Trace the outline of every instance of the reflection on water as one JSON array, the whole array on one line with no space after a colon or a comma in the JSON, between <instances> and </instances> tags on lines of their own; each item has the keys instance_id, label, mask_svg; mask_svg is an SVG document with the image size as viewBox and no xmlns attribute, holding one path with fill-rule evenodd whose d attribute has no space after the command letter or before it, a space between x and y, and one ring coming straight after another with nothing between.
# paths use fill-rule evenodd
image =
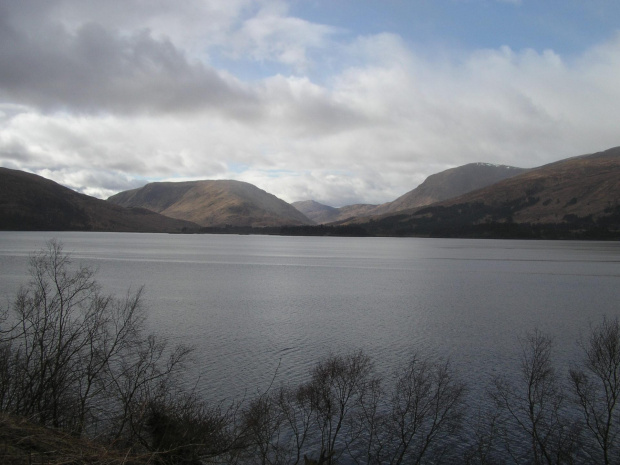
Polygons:
<instances>
[{"instance_id":1,"label":"reflection on water","mask_svg":"<svg viewBox=\"0 0 620 465\"><path fill-rule=\"evenodd\" d=\"M210 399L219 400L253 394L267 387L276 373L276 382L300 382L317 359L329 353L363 349L373 357L379 370L389 373L417 348L451 357L464 376L474 382L515 366L519 353L517 337L537 327L555 336L558 359L564 364L579 355L576 341L592 322L620 313L620 243L370 238L343 238L85 233L0 233L0 237L0 295L12 294L26 279L27 254L42 247L49 238L58 237L75 259L98 269L98 279L108 292L119 293L144 285L150 326L175 342L191 344L196 348L195 374L200 377L199 387Z\"/></svg>"}]
</instances>

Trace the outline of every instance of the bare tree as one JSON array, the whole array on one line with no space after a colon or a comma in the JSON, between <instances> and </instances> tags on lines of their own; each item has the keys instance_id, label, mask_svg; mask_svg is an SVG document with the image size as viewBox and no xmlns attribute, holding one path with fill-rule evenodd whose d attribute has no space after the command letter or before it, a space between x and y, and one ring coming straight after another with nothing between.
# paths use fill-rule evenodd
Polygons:
<instances>
[{"instance_id":1,"label":"bare tree","mask_svg":"<svg viewBox=\"0 0 620 465\"><path fill-rule=\"evenodd\" d=\"M263 465L272 465L289 463L289 455L290 451L283 436L283 426L285 422L285 417L278 401L279 394L266 392L252 400L242 412L242 424L243 440L245 451L244 455L252 457L255 463L259 463Z\"/></svg>"},{"instance_id":2,"label":"bare tree","mask_svg":"<svg viewBox=\"0 0 620 465\"><path fill-rule=\"evenodd\" d=\"M312 400L306 385L302 385L294 388L284 387L280 389L277 398L278 405L282 413L285 424L289 432L289 439L292 451L291 462L296 465L302 461L302 453L309 437L314 414Z\"/></svg>"},{"instance_id":3,"label":"bare tree","mask_svg":"<svg viewBox=\"0 0 620 465\"><path fill-rule=\"evenodd\" d=\"M586 426L596 443L598 452L592 459L604 464L617 463L620 459L620 452L617 441L619 420L617 407L620 396L620 326L618 319L610 320L604 318L600 325L592 329L588 340L583 346L585 355L584 370L570 369L570 378L572 382L572 388L581 411Z\"/></svg>"},{"instance_id":4,"label":"bare tree","mask_svg":"<svg viewBox=\"0 0 620 465\"><path fill-rule=\"evenodd\" d=\"M95 385L109 359L126 347L141 322L139 309L140 291L121 302L110 297L101 295L99 286L94 279L94 272L89 268L80 266L72 270L70 256L63 253L61 243L50 241L47 248L30 257L30 283L17 294L9 320L12 324L3 334L12 354L12 374L9 386L5 386L11 393L10 400L1 408L36 419L41 424L67 428L78 433L82 431L90 405L89 401L98 393Z\"/></svg>"},{"instance_id":5,"label":"bare tree","mask_svg":"<svg viewBox=\"0 0 620 465\"><path fill-rule=\"evenodd\" d=\"M388 429L389 447L383 447L388 456L379 457L378 463L400 464L405 463L419 464L431 454L434 461L440 460L439 452L447 449L447 441L451 438L455 440L460 429L464 413L465 384L459 380L450 365L449 361L435 360L415 354L397 379L391 396Z\"/></svg>"},{"instance_id":6,"label":"bare tree","mask_svg":"<svg viewBox=\"0 0 620 465\"><path fill-rule=\"evenodd\" d=\"M477 411L473 418L468 418L469 422L469 444L463 455L463 462L468 465L488 465L504 463L498 450L499 434L500 432L498 422L499 416L497 412L484 406Z\"/></svg>"},{"instance_id":7,"label":"bare tree","mask_svg":"<svg viewBox=\"0 0 620 465\"><path fill-rule=\"evenodd\" d=\"M211 408L194 393L173 392L167 395L150 401L146 407L141 440L145 442L146 449L151 451L160 462L176 464L204 464L213 460L217 463L234 463L233 457L238 445L231 426L233 422L230 416L230 410L223 411L218 408Z\"/></svg>"},{"instance_id":8,"label":"bare tree","mask_svg":"<svg viewBox=\"0 0 620 465\"><path fill-rule=\"evenodd\" d=\"M522 350L520 370L516 380L510 382L505 376L494 379L494 388L491 394L502 416L504 439L507 451L518 464L528 460L535 464L549 464L570 463L573 459L577 434L566 414L565 397L551 360L553 343L552 338L536 330L522 341Z\"/></svg>"},{"instance_id":9,"label":"bare tree","mask_svg":"<svg viewBox=\"0 0 620 465\"><path fill-rule=\"evenodd\" d=\"M59 242L53 240L42 250L30 257L30 282L20 290L11 308L7 310L3 323L0 357L0 410L28 417L43 425L60 427L80 436L91 424L108 423L107 412L121 425L131 423L138 392L146 400L145 393L160 389L164 380L170 380L187 357L190 350L181 346L168 351L165 343L150 335L144 335L144 315L141 305L141 289L120 299L102 294L91 268L74 264Z\"/></svg>"},{"instance_id":10,"label":"bare tree","mask_svg":"<svg viewBox=\"0 0 620 465\"><path fill-rule=\"evenodd\" d=\"M295 388L283 388L269 396L263 395L252 401L244 411L243 429L248 440L244 457L254 457L249 463L300 463L303 456L303 463L330 464L343 459L360 464L387 464L419 463L428 458L438 463L444 458L442 452L457 444L464 412L465 386L447 361L416 356L395 376L394 383L387 391L383 386L384 380L375 373L371 359L362 352L341 356L330 356L318 362L312 370L310 381Z\"/></svg>"},{"instance_id":11,"label":"bare tree","mask_svg":"<svg viewBox=\"0 0 620 465\"><path fill-rule=\"evenodd\" d=\"M319 433L319 441L321 452L319 459L326 463L334 463L346 449L346 445L343 439L343 429L357 410L364 395L374 375L372 362L369 356L360 351L356 353L343 356L332 355L322 360L315 365L310 382L301 389L311 406L314 419L314 425Z\"/></svg>"},{"instance_id":12,"label":"bare tree","mask_svg":"<svg viewBox=\"0 0 620 465\"><path fill-rule=\"evenodd\" d=\"M368 383L359 400L355 415L351 416L349 423L349 439L347 443L347 450L353 461L357 464L365 464L380 463L388 445L385 434L388 430L388 409L385 404L386 394L383 385L383 379L374 376Z\"/></svg>"},{"instance_id":13,"label":"bare tree","mask_svg":"<svg viewBox=\"0 0 620 465\"><path fill-rule=\"evenodd\" d=\"M149 335L144 338L133 342L131 352L124 352L108 366L103 381L107 395L106 400L108 407L113 407L109 427L112 437L116 440L123 439L129 443L138 442L149 448L149 444L145 437L146 420L149 413L149 408L168 399L178 386L176 381L183 368L183 363L190 351L188 347L178 346L169 352L166 342Z\"/></svg>"}]
</instances>

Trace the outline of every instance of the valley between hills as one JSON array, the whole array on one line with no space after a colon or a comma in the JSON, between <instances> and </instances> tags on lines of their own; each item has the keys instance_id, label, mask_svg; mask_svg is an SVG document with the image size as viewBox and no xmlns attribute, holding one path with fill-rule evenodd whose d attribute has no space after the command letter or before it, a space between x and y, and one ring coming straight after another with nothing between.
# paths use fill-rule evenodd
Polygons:
<instances>
[{"instance_id":1,"label":"valley between hills","mask_svg":"<svg viewBox=\"0 0 620 465\"><path fill-rule=\"evenodd\" d=\"M602 152L574 157L531 169L481 163L468 164L431 175L420 185L393 201L380 205L357 204L336 208L310 200L290 204L249 183L229 180L214 180L150 183L140 188L119 193L106 200L97 199L74 191L37 175L0 167L0 230L98 231L129 232L200 233L430 237L580 239L620 239L620 146Z\"/></svg>"}]
</instances>

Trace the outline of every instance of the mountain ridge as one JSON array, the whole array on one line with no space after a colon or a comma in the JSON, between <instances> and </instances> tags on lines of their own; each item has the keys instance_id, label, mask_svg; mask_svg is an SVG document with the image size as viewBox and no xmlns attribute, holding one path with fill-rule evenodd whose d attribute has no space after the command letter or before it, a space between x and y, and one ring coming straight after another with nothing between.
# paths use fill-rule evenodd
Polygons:
<instances>
[{"instance_id":1,"label":"mountain ridge","mask_svg":"<svg viewBox=\"0 0 620 465\"><path fill-rule=\"evenodd\" d=\"M354 217L368 217L387 214L427 205L454 197L486 186L527 171L526 169L505 165L500 165L478 162L452 168L428 176L420 185L404 194L393 201L378 205L359 204L346 206L338 208L327 206L311 200L307 201L294 202L292 205L316 223L321 224L326 224L346 221Z\"/></svg>"},{"instance_id":2,"label":"mountain ridge","mask_svg":"<svg viewBox=\"0 0 620 465\"><path fill-rule=\"evenodd\" d=\"M382 205L372 211L371 215L378 215L406 210L412 208L428 205L455 197L485 187L527 171L527 169L504 165L476 162L455 167L429 176L419 186L393 201Z\"/></svg>"},{"instance_id":3,"label":"mountain ridge","mask_svg":"<svg viewBox=\"0 0 620 465\"><path fill-rule=\"evenodd\" d=\"M127 209L93 197L78 193L53 181L31 173L0 167L0 230L59 230L92 231L145 232L189 232L198 230L198 225L189 222L172 219L145 209Z\"/></svg>"},{"instance_id":4,"label":"mountain ridge","mask_svg":"<svg viewBox=\"0 0 620 465\"><path fill-rule=\"evenodd\" d=\"M352 220L349 224L367 224L367 233L381 235L406 235L444 237L520 237L543 238L620 238L620 146L600 152L573 157L547 164L463 195L429 205L386 215Z\"/></svg>"},{"instance_id":5,"label":"mountain ridge","mask_svg":"<svg viewBox=\"0 0 620 465\"><path fill-rule=\"evenodd\" d=\"M0 167L0 229L17 230L135 231L140 232L207 232L308 235L366 235L389 236L478 237L576 238L620 239L620 146L605 151L572 157L527 170L481 188L451 198L426 205L389 212L390 205L403 206L408 204L395 201L378 206L363 204L347 206L337 209L312 202L305 203L307 209L346 216L343 220L317 226L291 205L251 184L235 181L192 181L177 183L150 183L141 188L117 194L117 203L128 202L127 207L77 193L52 181L33 174ZM190 218L197 214L202 223L183 221L159 214L153 210ZM408 193L419 199L424 194L423 183ZM478 163L470 164L475 169L497 169L498 165ZM369 211L387 207L388 213L366 216ZM446 179L446 171L429 177L438 185L437 180ZM514 168L503 166L502 170L511 174ZM462 172L468 164L453 170Z\"/></svg>"},{"instance_id":6,"label":"mountain ridge","mask_svg":"<svg viewBox=\"0 0 620 465\"><path fill-rule=\"evenodd\" d=\"M108 198L109 202L126 207L139 207L148 209L169 217L191 221L203 227L221 226L225 225L259 227L263 226L308 225L314 223L295 208L273 195L249 183L231 180L203 180L199 181L149 183L140 188L118 193Z\"/></svg>"}]
</instances>

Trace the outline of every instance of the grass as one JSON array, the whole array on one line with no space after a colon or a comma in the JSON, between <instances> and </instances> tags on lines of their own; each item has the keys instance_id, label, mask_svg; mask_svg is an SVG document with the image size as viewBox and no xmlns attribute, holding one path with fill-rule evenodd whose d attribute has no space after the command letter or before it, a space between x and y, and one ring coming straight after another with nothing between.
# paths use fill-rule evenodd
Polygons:
<instances>
[{"instance_id":1,"label":"grass","mask_svg":"<svg viewBox=\"0 0 620 465\"><path fill-rule=\"evenodd\" d=\"M0 464L29 465L139 465L154 464L158 462L154 454L138 455L112 447L108 447L85 439L77 438L65 432L35 425L26 419L0 413Z\"/></svg>"}]
</instances>

